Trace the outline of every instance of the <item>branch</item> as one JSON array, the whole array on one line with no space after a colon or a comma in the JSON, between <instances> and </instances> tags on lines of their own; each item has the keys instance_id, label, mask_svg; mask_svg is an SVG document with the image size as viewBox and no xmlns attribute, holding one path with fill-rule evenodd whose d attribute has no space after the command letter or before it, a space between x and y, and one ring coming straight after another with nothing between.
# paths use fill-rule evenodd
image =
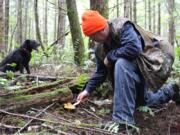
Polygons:
<instances>
[{"instance_id":1,"label":"branch","mask_svg":"<svg viewBox=\"0 0 180 135\"><path fill-rule=\"evenodd\" d=\"M35 118L37 118L39 116L45 111L54 105L54 103L52 103L52 104L48 106L36 115ZM16 132L15 135L18 134L31 123L34 119L31 119L29 122L24 125L24 127L23 127Z\"/></svg>"}]
</instances>

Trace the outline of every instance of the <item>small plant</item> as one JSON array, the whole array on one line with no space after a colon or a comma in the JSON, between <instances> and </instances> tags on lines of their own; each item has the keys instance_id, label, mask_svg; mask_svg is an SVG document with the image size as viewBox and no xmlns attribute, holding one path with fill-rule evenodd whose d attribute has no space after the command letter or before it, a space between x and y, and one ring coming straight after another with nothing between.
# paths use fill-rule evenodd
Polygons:
<instances>
[{"instance_id":1,"label":"small plant","mask_svg":"<svg viewBox=\"0 0 180 135\"><path fill-rule=\"evenodd\" d=\"M136 109L141 112L147 113L152 116L154 116L154 111L153 113L152 109L147 106L141 106Z\"/></svg>"},{"instance_id":2,"label":"small plant","mask_svg":"<svg viewBox=\"0 0 180 135\"><path fill-rule=\"evenodd\" d=\"M6 71L6 75L8 79L13 79L14 77L14 73L11 71Z\"/></svg>"}]
</instances>

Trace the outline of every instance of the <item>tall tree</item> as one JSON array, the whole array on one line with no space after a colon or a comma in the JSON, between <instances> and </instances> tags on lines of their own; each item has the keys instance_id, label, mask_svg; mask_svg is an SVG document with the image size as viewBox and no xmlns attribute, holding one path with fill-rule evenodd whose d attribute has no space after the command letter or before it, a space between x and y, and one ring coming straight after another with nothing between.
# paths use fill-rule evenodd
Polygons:
<instances>
[{"instance_id":1,"label":"tall tree","mask_svg":"<svg viewBox=\"0 0 180 135\"><path fill-rule=\"evenodd\" d=\"M109 18L108 1L109 0L90 0L90 9L99 11L100 14L106 18Z\"/></svg>"},{"instance_id":2,"label":"tall tree","mask_svg":"<svg viewBox=\"0 0 180 135\"><path fill-rule=\"evenodd\" d=\"M55 0L54 3L54 10L55 8L54 17L54 42L57 38L57 20L58 6L57 1Z\"/></svg>"},{"instance_id":3,"label":"tall tree","mask_svg":"<svg viewBox=\"0 0 180 135\"><path fill-rule=\"evenodd\" d=\"M66 9L63 8L66 6L66 0L58 0L58 29L57 34L57 38L58 40L60 36L61 37L59 41L58 41L60 49L62 47L64 47L65 43L65 36L63 36L65 33L66 19Z\"/></svg>"},{"instance_id":4,"label":"tall tree","mask_svg":"<svg viewBox=\"0 0 180 135\"><path fill-rule=\"evenodd\" d=\"M158 6L158 35L161 35L161 3L159 1Z\"/></svg>"},{"instance_id":5,"label":"tall tree","mask_svg":"<svg viewBox=\"0 0 180 135\"><path fill-rule=\"evenodd\" d=\"M134 0L133 3L133 20L136 24L137 22L137 10L136 5L136 3L137 5L136 0Z\"/></svg>"},{"instance_id":6,"label":"tall tree","mask_svg":"<svg viewBox=\"0 0 180 135\"><path fill-rule=\"evenodd\" d=\"M38 0L34 0L34 6L35 20L36 32L36 36L38 40L38 41L40 44L43 51L44 51L44 47L42 43L40 31L39 26L39 22L38 9Z\"/></svg>"},{"instance_id":7,"label":"tall tree","mask_svg":"<svg viewBox=\"0 0 180 135\"><path fill-rule=\"evenodd\" d=\"M0 0L0 48L2 48L4 35L3 32L4 34L3 27L3 0Z\"/></svg>"},{"instance_id":8,"label":"tall tree","mask_svg":"<svg viewBox=\"0 0 180 135\"><path fill-rule=\"evenodd\" d=\"M74 52L74 58L75 64L79 65L82 64L84 56L84 44L81 31L78 15L76 3L76 0L66 0L67 8L67 12L70 25L71 35L73 44Z\"/></svg>"},{"instance_id":9,"label":"tall tree","mask_svg":"<svg viewBox=\"0 0 180 135\"><path fill-rule=\"evenodd\" d=\"M144 26L146 30L147 26L147 11L146 13L147 9L147 4L146 0L144 0L144 1L145 12L144 10L145 21L144 25L146 26Z\"/></svg>"},{"instance_id":10,"label":"tall tree","mask_svg":"<svg viewBox=\"0 0 180 135\"><path fill-rule=\"evenodd\" d=\"M129 18L130 16L130 1L128 0L124 0L124 17L125 17Z\"/></svg>"},{"instance_id":11,"label":"tall tree","mask_svg":"<svg viewBox=\"0 0 180 135\"><path fill-rule=\"evenodd\" d=\"M24 4L25 12L24 17L24 21L22 22L24 22L23 26L24 25L23 35L23 39L24 41L27 37L28 26L29 18L28 20L29 6L29 0L24 0Z\"/></svg>"},{"instance_id":12,"label":"tall tree","mask_svg":"<svg viewBox=\"0 0 180 135\"><path fill-rule=\"evenodd\" d=\"M8 47L9 31L9 0L5 0L5 13L4 24L5 28L4 26L4 33L5 31L4 36L4 43L6 47L6 52Z\"/></svg>"},{"instance_id":13,"label":"tall tree","mask_svg":"<svg viewBox=\"0 0 180 135\"><path fill-rule=\"evenodd\" d=\"M151 30L151 16L152 18L151 13L151 0L148 0L148 15L149 27L150 32Z\"/></svg>"},{"instance_id":14,"label":"tall tree","mask_svg":"<svg viewBox=\"0 0 180 135\"><path fill-rule=\"evenodd\" d=\"M175 31L174 18L173 11L174 13L174 0L167 0L168 2L168 6L169 20L169 33L168 31L169 35L169 42L174 46Z\"/></svg>"},{"instance_id":15,"label":"tall tree","mask_svg":"<svg viewBox=\"0 0 180 135\"><path fill-rule=\"evenodd\" d=\"M120 12L119 7L119 0L116 0L117 10L117 16L118 18L120 13L118 12Z\"/></svg>"},{"instance_id":16,"label":"tall tree","mask_svg":"<svg viewBox=\"0 0 180 135\"><path fill-rule=\"evenodd\" d=\"M17 5L18 3L17 8L18 9L17 12L18 10L17 17L17 41L19 45L22 44L22 28L23 30L22 26L23 28L22 21L22 0L18 0L18 1Z\"/></svg>"},{"instance_id":17,"label":"tall tree","mask_svg":"<svg viewBox=\"0 0 180 135\"><path fill-rule=\"evenodd\" d=\"M43 43L47 45L48 43L48 34L47 23L48 9L48 5L47 0L44 0L44 23L43 36Z\"/></svg>"},{"instance_id":18,"label":"tall tree","mask_svg":"<svg viewBox=\"0 0 180 135\"><path fill-rule=\"evenodd\" d=\"M153 17L152 15L153 23L153 33L157 33L155 32L156 30L156 17L155 13L156 15L155 4L155 0L153 0L153 11L152 9L153 13Z\"/></svg>"}]
</instances>

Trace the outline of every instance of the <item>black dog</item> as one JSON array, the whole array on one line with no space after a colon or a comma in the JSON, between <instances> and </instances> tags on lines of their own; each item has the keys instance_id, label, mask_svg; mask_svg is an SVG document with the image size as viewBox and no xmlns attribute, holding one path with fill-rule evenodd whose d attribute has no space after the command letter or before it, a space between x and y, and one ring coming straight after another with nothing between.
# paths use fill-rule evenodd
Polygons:
<instances>
[{"instance_id":1,"label":"black dog","mask_svg":"<svg viewBox=\"0 0 180 135\"><path fill-rule=\"evenodd\" d=\"M17 49L12 52L7 56L4 59L0 64L0 71L4 72L8 71L17 72L15 71L20 71L20 73L24 73L23 72L24 67L25 67L28 74L30 74L29 63L29 62L31 58L31 54L32 50L37 50L37 49L40 44L38 43L34 40L26 39L28 40L25 40L23 44Z\"/></svg>"}]
</instances>

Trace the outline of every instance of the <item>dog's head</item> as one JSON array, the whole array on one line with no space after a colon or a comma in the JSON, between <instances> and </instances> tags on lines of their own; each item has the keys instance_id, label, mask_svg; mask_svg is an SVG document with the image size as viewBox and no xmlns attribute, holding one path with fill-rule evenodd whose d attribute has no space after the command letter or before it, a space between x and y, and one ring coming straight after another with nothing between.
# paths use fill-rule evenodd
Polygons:
<instances>
[{"instance_id":1,"label":"dog's head","mask_svg":"<svg viewBox=\"0 0 180 135\"><path fill-rule=\"evenodd\" d=\"M30 52L33 50L38 50L38 48L40 45L37 41L29 39L26 39L22 45L21 44L21 48L25 49Z\"/></svg>"}]
</instances>

